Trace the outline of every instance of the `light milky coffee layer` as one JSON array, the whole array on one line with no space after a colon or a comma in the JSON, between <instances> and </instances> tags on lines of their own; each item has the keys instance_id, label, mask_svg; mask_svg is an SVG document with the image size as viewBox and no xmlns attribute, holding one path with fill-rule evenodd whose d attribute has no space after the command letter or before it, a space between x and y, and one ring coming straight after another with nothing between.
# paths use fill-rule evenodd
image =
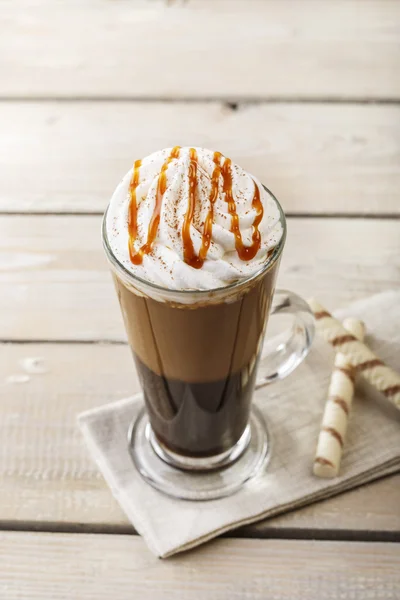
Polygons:
<instances>
[{"instance_id":1,"label":"light milky coffee layer","mask_svg":"<svg viewBox=\"0 0 400 600\"><path fill-rule=\"evenodd\" d=\"M253 367L263 339L268 314L272 300L278 261L250 289L237 300L228 303L222 302L192 309L188 307L177 308L166 302L160 302L131 292L118 277L114 278L130 345L141 361L156 374L160 376L192 383L196 383L225 380L234 373L245 373L252 364Z\"/></svg>"},{"instance_id":2,"label":"light milky coffee layer","mask_svg":"<svg viewBox=\"0 0 400 600\"><path fill-rule=\"evenodd\" d=\"M147 281L172 290L211 290L245 279L258 271L267 261L269 252L279 243L283 232L279 209L275 200L256 179L220 153L200 148L175 147L162 150L136 162L117 188L111 200L107 215L106 230L109 245L114 256L131 273Z\"/></svg>"}]
</instances>

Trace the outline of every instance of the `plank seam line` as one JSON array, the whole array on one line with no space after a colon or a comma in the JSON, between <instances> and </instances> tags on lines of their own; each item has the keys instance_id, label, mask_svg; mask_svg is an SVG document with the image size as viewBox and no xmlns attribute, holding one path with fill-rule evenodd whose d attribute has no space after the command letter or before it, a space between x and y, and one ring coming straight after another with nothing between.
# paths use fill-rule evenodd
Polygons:
<instances>
[{"instance_id":1,"label":"plank seam line","mask_svg":"<svg viewBox=\"0 0 400 600\"><path fill-rule=\"evenodd\" d=\"M396 543L400 542L400 531L379 530L375 531L371 530L325 529L299 528L273 528L262 531L248 532L247 528L234 530L225 533L218 537L242 539L261 539L298 540L338 541L355 542L373 542ZM68 534L116 535L123 536L139 536L136 531L128 525L117 526L100 524L87 524L59 523L55 522L43 523L32 521L23 522L13 521L0 521L0 531L15 532L49 533Z\"/></svg>"},{"instance_id":2,"label":"plank seam line","mask_svg":"<svg viewBox=\"0 0 400 600\"><path fill-rule=\"evenodd\" d=\"M202 97L194 96L183 97L147 96L87 96L83 95L71 96L43 96L27 95L23 96L3 95L0 99L0 103L79 103L83 102L98 103L167 103L171 104L176 103L200 104L215 103L221 104L233 111L240 110L241 106L265 104L305 104L314 105L318 104L381 105L400 105L400 97L391 98L387 97L374 98L370 97L359 98L349 97L333 97L329 96L313 97L302 96L292 97L271 96L266 98L231 96Z\"/></svg>"},{"instance_id":3,"label":"plank seam line","mask_svg":"<svg viewBox=\"0 0 400 600\"><path fill-rule=\"evenodd\" d=\"M0 338L0 344L15 345L20 345L27 344L31 345L36 344L43 344L48 345L52 344L67 345L105 345L103 346L112 345L127 345L127 341L122 340L104 339L100 340L76 339L18 339Z\"/></svg>"}]
</instances>

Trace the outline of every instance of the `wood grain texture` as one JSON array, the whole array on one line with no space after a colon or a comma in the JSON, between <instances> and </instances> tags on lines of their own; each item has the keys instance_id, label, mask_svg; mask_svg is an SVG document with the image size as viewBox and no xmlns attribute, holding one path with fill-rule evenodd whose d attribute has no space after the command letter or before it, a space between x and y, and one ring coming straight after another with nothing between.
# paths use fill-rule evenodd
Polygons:
<instances>
[{"instance_id":1,"label":"wood grain texture","mask_svg":"<svg viewBox=\"0 0 400 600\"><path fill-rule=\"evenodd\" d=\"M205 598L212 600L227 600L248 598L254 600L269 598L276 600L335 600L339 598L362 598L366 600L396 600L400 594L400 557L397 544L266 540L219 540L188 553L162 561L151 555L140 538L129 536L117 536L31 533L1 533L0 538L0 590L8 600L24 599L59 600L67 598L128 600L135 596L145 600L197 600Z\"/></svg>"},{"instance_id":2,"label":"wood grain texture","mask_svg":"<svg viewBox=\"0 0 400 600\"><path fill-rule=\"evenodd\" d=\"M136 158L145 156L157 149L177 144L216 147L268 185L282 203L286 212L305 214L357 213L362 214L400 214L399 190L400 186L400 107L384 105L278 104L240 105L236 111L220 103L110 102L46 103L3 103L0 112L0 181L0 211L61 212L100 212L104 210L114 188Z\"/></svg>"},{"instance_id":3,"label":"wood grain texture","mask_svg":"<svg viewBox=\"0 0 400 600\"><path fill-rule=\"evenodd\" d=\"M288 212L302 214L399 214L400 154L399 106L393 105L300 104L300 100L400 100L400 3L394 0L337 0L321 4L320 0L302 0L300 9L291 0L198 0L170 3L159 0L56 2L49 0L3 0L0 13L0 98L24 102L2 102L0 113L0 212L101 212L118 180L133 159L173 143L217 146L270 186ZM90 342L126 340L99 239L100 217L2 217L0 228L0 340L41 340L45 343L0 343L0 527L117 531L129 533L133 531L90 458L75 424L80 411L131 394L139 388L126 345ZM364 600L400 598L399 549L395 544L223 539L166 562L152 557L138 536L0 532L0 597L6 599L123 598L210 599L260 598L315 600L362 596ZM399 287L400 241L398 222L289 219L289 240L281 270L280 283L305 295L313 293L331 308L386 288ZM323 502L240 530L238 536L340 536L388 539L400 535L399 474ZM88 344L52 343L48 340L83 341Z\"/></svg>"},{"instance_id":4,"label":"wood grain texture","mask_svg":"<svg viewBox=\"0 0 400 600\"><path fill-rule=\"evenodd\" d=\"M400 79L394 75L400 71L400 3L390 0L338 0L322 3L318 0L302 0L299 11L290 0L191 0L187 3L167 3L159 0L126 2L108 2L104 0L89 0L84 3L43 0L15 0L2 5L0 47L1 95L19 97L82 97L255 98L383 98L400 98Z\"/></svg>"},{"instance_id":5,"label":"wood grain texture","mask_svg":"<svg viewBox=\"0 0 400 600\"><path fill-rule=\"evenodd\" d=\"M0 344L0 520L3 525L34 526L40 527L128 532L133 530L90 457L76 424L77 415L82 411L134 394L139 388L128 346L102 344ZM310 536L352 537L349 533L367 538L400 536L400 509L398 499L400 475L396 475L308 507L243 528L238 535L261 537L292 535L293 530L303 537ZM36 373L32 373L31 366L37 359Z\"/></svg>"},{"instance_id":6,"label":"wood grain texture","mask_svg":"<svg viewBox=\"0 0 400 600\"><path fill-rule=\"evenodd\" d=\"M0 221L0 313L8 316L0 321L0 340L103 340L120 341L126 339L115 294L101 246L100 233L101 217L23 216L1 216ZM283 256L278 285L293 290L306 297L313 295L330 309L338 308L352 301L399 285L400 247L399 225L397 221L380 220L312 219L303 218L288 220L288 241Z\"/></svg>"}]
</instances>

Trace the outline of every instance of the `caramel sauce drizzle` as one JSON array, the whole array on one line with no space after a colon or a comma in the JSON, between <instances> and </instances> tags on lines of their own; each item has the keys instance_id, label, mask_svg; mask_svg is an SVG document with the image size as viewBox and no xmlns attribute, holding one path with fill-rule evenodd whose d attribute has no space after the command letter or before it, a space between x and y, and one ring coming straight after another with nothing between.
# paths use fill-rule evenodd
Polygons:
<instances>
[{"instance_id":1,"label":"caramel sauce drizzle","mask_svg":"<svg viewBox=\"0 0 400 600\"><path fill-rule=\"evenodd\" d=\"M156 198L155 206L148 229L147 241L137 252L134 250L133 245L137 235L137 213L136 190L139 180L139 170L141 162L136 160L134 167L134 171L130 187L129 219L128 223L129 235L129 249L130 259L133 264L138 265L142 263L144 254L148 254L152 251L152 247L156 237L160 220L160 216L163 197L166 190L167 180L166 175L166 171L170 162L174 159L179 157L180 150L180 146L175 146L172 150L169 156L164 163L161 169L157 185Z\"/></svg>"},{"instance_id":2,"label":"caramel sauce drizzle","mask_svg":"<svg viewBox=\"0 0 400 600\"><path fill-rule=\"evenodd\" d=\"M188 178L189 180L188 207L186 212L182 229L182 238L184 262L197 269L201 268L203 264L198 256L196 255L190 233L190 227L193 219L195 206L195 196L197 184L197 153L194 148L190 148L189 154L190 158Z\"/></svg>"},{"instance_id":3,"label":"caramel sauce drizzle","mask_svg":"<svg viewBox=\"0 0 400 600\"><path fill-rule=\"evenodd\" d=\"M223 187L225 194L225 199L228 204L228 210L231 216L231 226L230 231L235 235L235 247L239 257L243 261L248 261L253 259L257 253L261 245L261 236L258 227L263 217L263 207L260 198L260 192L258 186L254 180L255 190L252 202L252 207L256 210L257 214L254 220L252 227L253 231L252 236L252 244L246 247L243 243L239 225L239 218L236 211L236 205L232 191L232 180L231 159L226 158L222 167Z\"/></svg>"},{"instance_id":4,"label":"caramel sauce drizzle","mask_svg":"<svg viewBox=\"0 0 400 600\"><path fill-rule=\"evenodd\" d=\"M238 216L236 210L236 203L233 197L231 159L225 158L221 168L222 153L216 151L213 157L214 167L211 179L211 188L209 198L209 209L203 226L202 241L198 255L195 251L190 233L190 228L194 217L196 196L198 161L197 153L194 148L190 148L188 209L185 214L182 230L183 255L185 263L194 268L199 269L203 266L210 246L214 219L214 206L218 196L219 180L222 175L223 189L231 218L231 224L230 231L235 235L235 247L240 260L246 261L253 260L261 245L261 235L258 228L263 216L263 207L260 197L260 189L254 180L255 188L252 205L256 212L256 216L252 225L252 243L249 247L243 244ZM179 157L180 147L175 146L161 168L157 186L156 201L153 213L148 229L147 242L136 252L133 246L137 236L137 212L136 189L139 184L139 173L141 162L136 160L130 186L130 200L128 212L129 251L131 263L138 265L142 263L144 254L150 253L157 234L160 218L163 197L166 190L167 180L166 171L170 162L174 159Z\"/></svg>"},{"instance_id":5,"label":"caramel sauce drizzle","mask_svg":"<svg viewBox=\"0 0 400 600\"><path fill-rule=\"evenodd\" d=\"M220 164L222 156L221 152L214 152L213 161L215 165L212 175L211 182L211 189L209 198L210 208L205 220L201 247L198 255L203 262L203 264L209 249L212 235L212 228L214 216L214 206L218 196L219 180L221 173L221 166Z\"/></svg>"},{"instance_id":6,"label":"caramel sauce drizzle","mask_svg":"<svg viewBox=\"0 0 400 600\"><path fill-rule=\"evenodd\" d=\"M214 207L218 194L218 184L221 173L220 161L222 156L220 152L215 152L213 159L215 165L211 179L211 189L209 199L210 207L205 220L203 230L201 247L197 256L195 252L190 234L190 226L193 220L195 201L195 194L197 182L197 154L194 148L190 148L189 185L189 202L182 230L182 234L184 261L192 267L198 269L202 267L209 249L211 240L214 215Z\"/></svg>"},{"instance_id":7,"label":"caramel sauce drizzle","mask_svg":"<svg viewBox=\"0 0 400 600\"><path fill-rule=\"evenodd\" d=\"M133 242L136 238L137 234L137 210L136 193L136 189L139 184L139 175L141 163L141 159L134 162L134 166L133 175L130 184L130 200L128 210L128 220L129 248L130 256L132 259L133 247Z\"/></svg>"}]
</instances>

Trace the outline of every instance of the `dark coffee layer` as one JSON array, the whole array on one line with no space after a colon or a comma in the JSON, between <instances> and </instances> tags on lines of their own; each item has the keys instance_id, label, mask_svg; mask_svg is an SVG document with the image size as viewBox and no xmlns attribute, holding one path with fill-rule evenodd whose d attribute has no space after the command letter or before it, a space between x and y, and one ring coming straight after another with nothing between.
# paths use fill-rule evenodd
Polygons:
<instances>
[{"instance_id":1,"label":"dark coffee layer","mask_svg":"<svg viewBox=\"0 0 400 600\"><path fill-rule=\"evenodd\" d=\"M229 449L238 441L247 425L256 371L255 364L250 374L250 365L240 373L231 374L222 380L203 383L189 383L160 376L150 370L139 358L135 356L136 365L144 392L146 406L154 433L171 451L193 457L204 457L219 454Z\"/></svg>"}]
</instances>

